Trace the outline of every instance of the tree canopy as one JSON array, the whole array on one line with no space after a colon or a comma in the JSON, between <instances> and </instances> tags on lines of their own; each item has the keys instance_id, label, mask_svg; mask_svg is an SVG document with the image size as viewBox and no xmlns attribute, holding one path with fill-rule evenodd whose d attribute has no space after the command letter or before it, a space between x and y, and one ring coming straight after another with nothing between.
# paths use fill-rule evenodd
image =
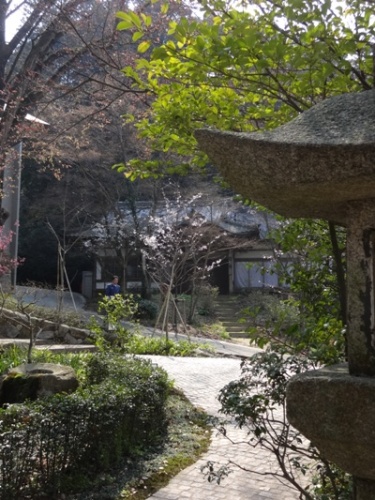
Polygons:
<instances>
[{"instance_id":1,"label":"tree canopy","mask_svg":"<svg viewBox=\"0 0 375 500\"><path fill-rule=\"evenodd\" d=\"M136 51L130 34L120 37L116 27L116 12L121 8L140 9L144 12L152 12L152 1L120 1L64 0L60 2L40 0L7 1L0 0L0 149L2 153L22 137L25 145L25 153L32 151L31 157L42 162L46 159L70 165L84 157L94 161L107 155L111 164L123 159L124 143L121 139L119 117L112 112L115 102L122 113L131 112L143 105L141 99L145 90L131 88L131 81L121 75L120 69L134 60ZM11 38L7 40L6 31L7 21L17 11L22 12L22 22ZM107 146L114 129L119 138L115 156ZM40 124L24 119L28 112L50 124L40 130ZM158 16L154 16L155 22L149 33L151 40L159 29Z\"/></svg>"},{"instance_id":2,"label":"tree canopy","mask_svg":"<svg viewBox=\"0 0 375 500\"><path fill-rule=\"evenodd\" d=\"M333 95L372 88L374 84L374 44L375 40L374 3L369 1L350 0L344 1L320 0L251 0L239 2L216 0L199 0L200 16L192 20L184 19L177 21L170 17L168 29L157 47L152 48L148 34L153 20L131 12L120 12L118 30L130 30L138 44L138 53L146 55L138 57L136 64L125 67L122 72L133 80L133 88L147 92L154 98L146 116L135 124L141 136L150 142L153 149L159 151L173 151L191 159L190 166L201 167L207 159L197 150L193 132L196 128L210 126L226 130L249 131L273 128L289 120L318 102ZM162 173L166 170L156 161L144 162L132 161L119 168L129 177ZM161 4L161 10L168 16L166 4ZM183 160L181 171L187 165Z\"/></svg>"}]
</instances>

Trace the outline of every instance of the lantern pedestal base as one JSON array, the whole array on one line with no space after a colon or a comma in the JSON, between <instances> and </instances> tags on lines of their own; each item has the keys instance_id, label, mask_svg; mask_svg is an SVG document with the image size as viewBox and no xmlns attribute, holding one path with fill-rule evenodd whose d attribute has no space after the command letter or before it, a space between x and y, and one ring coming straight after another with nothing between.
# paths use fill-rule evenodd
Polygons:
<instances>
[{"instance_id":1,"label":"lantern pedestal base","mask_svg":"<svg viewBox=\"0 0 375 500\"><path fill-rule=\"evenodd\" d=\"M374 424L375 406L375 377L355 376L349 374L347 364L342 364L307 372L292 378L287 388L287 414L289 422L305 436L318 448L323 456L354 476L358 492L356 500L375 499L375 428Z\"/></svg>"}]
</instances>

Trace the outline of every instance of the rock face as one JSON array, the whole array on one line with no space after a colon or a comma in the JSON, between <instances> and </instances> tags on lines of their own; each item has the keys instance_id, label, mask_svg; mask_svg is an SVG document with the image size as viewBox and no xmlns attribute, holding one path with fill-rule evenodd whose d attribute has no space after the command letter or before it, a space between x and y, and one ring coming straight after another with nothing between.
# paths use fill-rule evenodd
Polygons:
<instances>
[{"instance_id":1,"label":"rock face","mask_svg":"<svg viewBox=\"0 0 375 500\"><path fill-rule=\"evenodd\" d=\"M6 375L2 377L0 388L0 406L9 403L21 403L27 400L32 400L58 393L70 393L75 391L78 386L78 381L75 373L72 367L48 363L33 363L31 364L23 364L10 370Z\"/></svg>"},{"instance_id":2,"label":"rock face","mask_svg":"<svg viewBox=\"0 0 375 500\"><path fill-rule=\"evenodd\" d=\"M374 198L375 192L375 89L359 93L345 94L327 100L306 111L290 122L269 132L243 133L223 132L209 129L197 130L195 134L199 144L235 191L285 216L296 217L323 218L346 224L348 202Z\"/></svg>"}]
</instances>

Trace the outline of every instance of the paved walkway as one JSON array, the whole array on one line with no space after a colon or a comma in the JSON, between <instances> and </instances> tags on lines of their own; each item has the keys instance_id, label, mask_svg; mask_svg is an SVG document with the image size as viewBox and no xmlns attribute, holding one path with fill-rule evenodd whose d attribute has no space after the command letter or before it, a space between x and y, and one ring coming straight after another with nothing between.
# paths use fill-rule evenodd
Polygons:
<instances>
[{"instance_id":1,"label":"paved walkway","mask_svg":"<svg viewBox=\"0 0 375 500\"><path fill-rule=\"evenodd\" d=\"M291 500L298 499L298 493L286 484L282 484L278 479L273 476L263 474L272 470L276 470L275 461L273 457L260 448L254 448L249 444L247 434L231 425L228 428L228 436L238 444L233 445L229 440L214 430L211 445L207 453L196 463L181 472L170 481L170 483L149 498L161 500L178 500L182 499L199 500L270 500ZM175 381L177 387L181 389L194 405L201 407L211 415L217 415L220 406L217 397L219 390L229 382L236 379L240 374L240 360L225 358L187 358L148 356L155 363L164 368ZM207 481L200 469L209 459L219 465L225 465L229 459L255 472L247 472L233 467L233 472L219 485Z\"/></svg>"}]
</instances>

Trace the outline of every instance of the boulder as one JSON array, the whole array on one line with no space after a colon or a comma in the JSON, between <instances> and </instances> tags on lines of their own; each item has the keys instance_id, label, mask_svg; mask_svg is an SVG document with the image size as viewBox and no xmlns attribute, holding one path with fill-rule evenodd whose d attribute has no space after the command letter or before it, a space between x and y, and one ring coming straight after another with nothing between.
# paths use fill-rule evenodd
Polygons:
<instances>
[{"instance_id":1,"label":"boulder","mask_svg":"<svg viewBox=\"0 0 375 500\"><path fill-rule=\"evenodd\" d=\"M78 386L78 380L74 371L71 367L67 366L49 363L33 363L29 364L23 364L8 371L6 375L2 377L0 388L0 405L12 403L21 403L27 400L32 400L58 393L70 393L76 390Z\"/></svg>"},{"instance_id":2,"label":"boulder","mask_svg":"<svg viewBox=\"0 0 375 500\"><path fill-rule=\"evenodd\" d=\"M10 323L4 323L0 324L0 337L3 338L5 337L10 338L15 338L20 337L20 328L18 328L12 324Z\"/></svg>"},{"instance_id":3,"label":"boulder","mask_svg":"<svg viewBox=\"0 0 375 500\"><path fill-rule=\"evenodd\" d=\"M43 340L45 341L50 340L54 340L55 334L55 332L54 331L46 330L45 331L41 331L36 335L36 339L39 340Z\"/></svg>"}]
</instances>

